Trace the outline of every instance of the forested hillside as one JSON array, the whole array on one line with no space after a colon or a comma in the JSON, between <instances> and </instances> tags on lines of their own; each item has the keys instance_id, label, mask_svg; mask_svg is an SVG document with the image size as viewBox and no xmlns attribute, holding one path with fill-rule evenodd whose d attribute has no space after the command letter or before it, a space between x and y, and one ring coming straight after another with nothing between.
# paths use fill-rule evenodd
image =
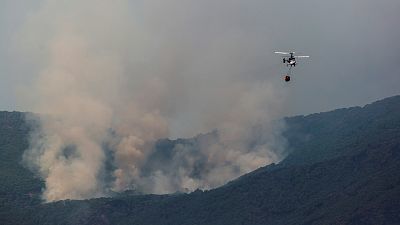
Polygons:
<instances>
[{"instance_id":1,"label":"forested hillside","mask_svg":"<svg viewBox=\"0 0 400 225\"><path fill-rule=\"evenodd\" d=\"M219 188L208 191L198 191L188 194L160 195L135 195L123 194L113 198L105 198L77 201L62 201L46 204L40 202L40 191L44 184L20 164L21 156L27 145L29 127L24 122L22 113L0 112L0 159L1 187L0 224L275 224L400 224L400 95L379 101L364 107L356 107L309 115L286 118L287 128L284 134L287 139L290 153L281 163L267 166L245 175ZM170 141L164 140L160 144L167 152L178 142L185 142L185 140Z\"/></svg>"}]
</instances>

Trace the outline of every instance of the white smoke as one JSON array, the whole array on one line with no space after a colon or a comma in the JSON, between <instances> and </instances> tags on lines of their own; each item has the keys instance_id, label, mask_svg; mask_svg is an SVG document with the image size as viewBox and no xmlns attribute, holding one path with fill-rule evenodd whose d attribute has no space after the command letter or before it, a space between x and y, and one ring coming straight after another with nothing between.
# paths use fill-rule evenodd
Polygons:
<instances>
[{"instance_id":1,"label":"white smoke","mask_svg":"<svg viewBox=\"0 0 400 225\"><path fill-rule=\"evenodd\" d=\"M38 171L45 181L46 187L42 197L48 201L67 199L82 199L107 195L109 191L121 191L134 188L147 193L167 193L217 187L236 177L262 166L280 160L282 151L281 127L272 126L270 122L280 117L285 95L277 86L278 78L272 79L266 76L263 56L262 41L256 34L246 32L247 27L240 18L235 18L236 12L241 10L243 3L227 0L216 3L210 0L200 2L178 0L172 1L84 0L63 0L57 1L45 0L21 30L19 41L25 57L32 57L32 61L40 67L34 83L21 94L26 105L41 115L39 126L32 134L31 146L24 155L24 160ZM186 145L176 145L168 166L156 160L158 165L149 169L151 158L155 153L154 145L158 139L179 136L189 137L218 128L218 138L210 142L204 139L201 147L195 149ZM103 178L111 168L106 168L107 163L112 165L111 179Z\"/></svg>"}]
</instances>

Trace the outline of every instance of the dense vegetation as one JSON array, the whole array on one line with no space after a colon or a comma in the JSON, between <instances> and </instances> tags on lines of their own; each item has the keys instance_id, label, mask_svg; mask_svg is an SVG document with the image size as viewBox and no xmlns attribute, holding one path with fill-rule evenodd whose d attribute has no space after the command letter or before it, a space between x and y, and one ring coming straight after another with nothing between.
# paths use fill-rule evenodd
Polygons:
<instances>
[{"instance_id":1,"label":"dense vegetation","mask_svg":"<svg viewBox=\"0 0 400 225\"><path fill-rule=\"evenodd\" d=\"M0 115L0 224L17 224L22 222L20 220L21 210L31 211L30 206L40 204L40 194L44 183L37 178L28 170L21 165L23 152L28 146L28 139L29 127L25 122L23 113L15 112L1 112Z\"/></svg>"},{"instance_id":2,"label":"dense vegetation","mask_svg":"<svg viewBox=\"0 0 400 225\"><path fill-rule=\"evenodd\" d=\"M357 107L310 115L285 118L288 128L285 134L291 154L279 164L266 166L214 190L208 191L198 191L188 194L164 195L122 195L112 198L104 198L79 201L62 201L46 204L40 202L39 196L43 183L20 164L22 153L26 146L29 128L24 122L22 113L0 112L0 224L400 224L400 95L362 107ZM174 146L174 141L163 141L162 146L167 150Z\"/></svg>"}]
</instances>

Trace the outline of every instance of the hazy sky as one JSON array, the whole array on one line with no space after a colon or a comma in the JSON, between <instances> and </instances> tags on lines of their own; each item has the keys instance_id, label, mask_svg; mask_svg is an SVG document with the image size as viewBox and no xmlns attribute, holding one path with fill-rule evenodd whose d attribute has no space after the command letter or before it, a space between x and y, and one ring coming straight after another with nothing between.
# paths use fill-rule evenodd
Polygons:
<instances>
[{"instance_id":1,"label":"hazy sky","mask_svg":"<svg viewBox=\"0 0 400 225\"><path fill-rule=\"evenodd\" d=\"M303 60L293 72L293 82L279 84L291 97L286 111L287 115L310 113L348 106L365 104L384 97L400 94L400 56L400 31L398 24L400 20L400 0L340 0L332 1L310 0L286 0L272 1L260 0L238 1L206 1L202 3L195 1L178 1L172 0L166 8L157 8L157 1L131 1L132 15L138 20L152 20L150 12L143 16L140 9L154 10L154 23L159 23L158 27L177 28L169 33L181 33L180 27L189 27L201 39L201 33L224 32L232 32L232 35L240 34L242 38L248 36L249 48L245 50L243 60L254 59L251 49L256 48L264 54L258 54L257 60L250 62L245 61L249 79L261 79L265 74L281 79L286 69L280 62L281 58L273 54L274 50L295 50L304 54L312 55L310 59ZM26 23L30 15L40 8L41 0L1 0L0 5L0 110L31 110L18 101L17 90L22 86L34 81L40 67L32 58L21 56L18 51L18 38L22 25ZM156 14L160 11L164 11L174 17L173 22L187 24L187 26L171 26L169 18L159 18ZM188 12L197 15L185 15L185 8L191 8ZM197 6L199 14L195 14ZM206 35L209 39L213 35ZM161 36L166 32L162 30ZM167 4L159 4L163 7ZM36 46L39 50L42 46Z\"/></svg>"},{"instance_id":2,"label":"hazy sky","mask_svg":"<svg viewBox=\"0 0 400 225\"><path fill-rule=\"evenodd\" d=\"M306 0L276 1L254 0L35 0L23 1L7 0L0 3L0 109L31 111L42 114L40 129L32 131L29 149L25 151L24 162L37 169L46 184L43 196L47 201L105 196L108 190L121 191L135 187L150 193L172 193L176 191L214 188L257 168L282 159L286 153L285 142L281 136L285 124L269 123L284 116L324 111L340 107L359 105L400 93L399 59L397 55L399 51L400 32L398 28L400 5L399 0L340 0L334 1ZM176 145L172 163L160 163L162 169L151 167L152 143L161 138L190 137L218 129L218 140L196 149ZM295 51L312 57L301 61L293 71L293 80L286 84L282 78L287 69L274 51ZM105 160L111 160L116 169L105 175ZM144 177L148 166L155 170ZM203 165L201 174L198 170L199 161Z\"/></svg>"}]
</instances>

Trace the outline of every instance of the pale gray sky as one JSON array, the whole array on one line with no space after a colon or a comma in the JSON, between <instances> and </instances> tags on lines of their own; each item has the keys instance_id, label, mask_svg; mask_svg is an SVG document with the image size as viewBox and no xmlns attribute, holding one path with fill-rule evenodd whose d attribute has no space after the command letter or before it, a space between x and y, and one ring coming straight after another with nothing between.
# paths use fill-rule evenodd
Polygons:
<instances>
[{"instance_id":1,"label":"pale gray sky","mask_svg":"<svg viewBox=\"0 0 400 225\"><path fill-rule=\"evenodd\" d=\"M0 110L25 110L44 114L39 134L34 135L24 158L40 170L46 185L43 196L46 200L79 199L104 196L105 189L117 190L138 187L150 193L169 193L200 188L212 188L259 167L283 159L286 145L280 135L285 125L266 123L290 115L317 112L346 106L359 105L399 93L400 71L398 67L400 6L399 0L337 0L333 1L311 0L92 0L3 0L0 4ZM202 140L199 149L177 145L172 163L161 163L148 177L142 176L153 149L149 144L161 138L191 137L215 129L219 131L217 143ZM286 83L281 79L287 69L273 52L291 50L310 55L310 59L301 61L295 69L291 83ZM115 167L110 184L99 177L105 167L105 144L113 156L108 160ZM71 146L76 156L63 157L66 146ZM197 178L199 159L204 159L203 173Z\"/></svg>"},{"instance_id":2,"label":"pale gray sky","mask_svg":"<svg viewBox=\"0 0 400 225\"><path fill-rule=\"evenodd\" d=\"M241 1L237 0L227 1L182 1L172 0L168 6L157 1L132 1L132 15L143 25L155 23L161 37L165 34L182 38L188 32L192 32L195 39L201 40L203 32L206 38L211 39L214 33L227 32L226 36L239 34L243 40L248 37L249 47L243 54L244 73L250 73L246 78L260 80L265 76L280 79L286 69L280 62L281 58L271 53L275 50L295 50L312 56L309 60L302 60L293 72L293 80L289 83L277 83L291 95L286 111L288 115L318 112L345 106L362 105L384 97L400 94L400 72L399 68L400 58L400 31L398 23L400 19L400 0L338 0L332 1L310 0L285 0L273 1L259 0ZM16 92L19 87L30 83L37 74L39 66L34 59L23 57L18 53L15 40L21 27L40 6L41 0L2 0L0 4L0 110L30 110L20 105ZM141 9L154 12L154 19L151 12L143 13ZM126 29L131 29L129 21L126 22ZM256 57L251 57L252 49L258 49L253 52ZM232 41L228 37L227 42Z\"/></svg>"}]
</instances>

